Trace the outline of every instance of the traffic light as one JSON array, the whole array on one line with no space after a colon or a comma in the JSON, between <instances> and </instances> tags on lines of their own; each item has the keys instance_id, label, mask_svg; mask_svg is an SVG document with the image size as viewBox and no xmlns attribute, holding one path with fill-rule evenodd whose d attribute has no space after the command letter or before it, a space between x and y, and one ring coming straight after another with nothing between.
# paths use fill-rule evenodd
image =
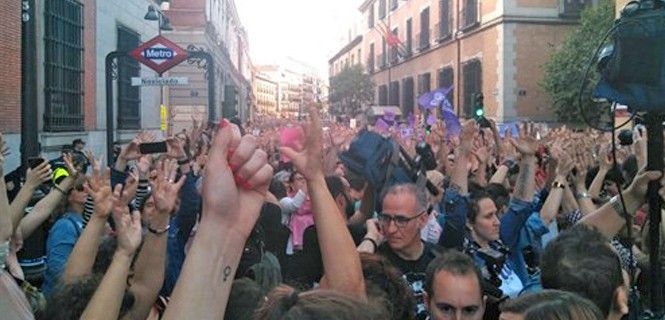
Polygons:
<instances>
[{"instance_id":1,"label":"traffic light","mask_svg":"<svg viewBox=\"0 0 665 320\"><path fill-rule=\"evenodd\" d=\"M474 99L474 106L473 115L476 120L483 118L484 118L484 98L482 93L476 93Z\"/></svg>"}]
</instances>

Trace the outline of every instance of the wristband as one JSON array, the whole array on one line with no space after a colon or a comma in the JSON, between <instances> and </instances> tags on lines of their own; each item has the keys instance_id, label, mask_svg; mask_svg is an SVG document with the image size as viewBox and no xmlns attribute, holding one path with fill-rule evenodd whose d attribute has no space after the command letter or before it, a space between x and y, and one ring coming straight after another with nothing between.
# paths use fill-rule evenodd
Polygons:
<instances>
[{"instance_id":1,"label":"wristband","mask_svg":"<svg viewBox=\"0 0 665 320\"><path fill-rule=\"evenodd\" d=\"M366 238L363 238L361 242L368 241L370 241L373 246L374 250L372 251L376 252L378 248L377 242L375 240L368 237L364 237Z\"/></svg>"},{"instance_id":2,"label":"wristband","mask_svg":"<svg viewBox=\"0 0 665 320\"><path fill-rule=\"evenodd\" d=\"M582 193L577 193L576 195L576 199L580 200L583 199L587 198L591 198L591 196L586 192L580 192Z\"/></svg>"},{"instance_id":3,"label":"wristband","mask_svg":"<svg viewBox=\"0 0 665 320\"><path fill-rule=\"evenodd\" d=\"M160 235L166 233L170 228L170 224L169 224L162 230L156 230L149 226L148 227L148 231L156 235Z\"/></svg>"},{"instance_id":4,"label":"wristband","mask_svg":"<svg viewBox=\"0 0 665 320\"><path fill-rule=\"evenodd\" d=\"M634 215L629 214L627 211L624 211L624 208L618 195L613 197L612 197L609 202L615 212L620 216L624 218L634 218Z\"/></svg>"},{"instance_id":5,"label":"wristband","mask_svg":"<svg viewBox=\"0 0 665 320\"><path fill-rule=\"evenodd\" d=\"M56 184L54 184L53 187L55 189L61 193L62 195L67 196L67 193L63 190Z\"/></svg>"}]
</instances>

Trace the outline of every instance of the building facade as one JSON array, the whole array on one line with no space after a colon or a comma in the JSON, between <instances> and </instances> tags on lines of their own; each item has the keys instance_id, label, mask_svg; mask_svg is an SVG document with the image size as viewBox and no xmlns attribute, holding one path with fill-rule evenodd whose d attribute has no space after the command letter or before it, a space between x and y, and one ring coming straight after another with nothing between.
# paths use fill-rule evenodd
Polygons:
<instances>
[{"instance_id":1,"label":"building facade","mask_svg":"<svg viewBox=\"0 0 665 320\"><path fill-rule=\"evenodd\" d=\"M266 78L277 84L277 112L281 117L288 118L296 118L306 111L308 105L313 104L321 104L323 94L327 95L327 89L324 82L318 74L315 69L293 59L287 59L278 65L262 65L256 66L256 70Z\"/></svg>"},{"instance_id":2,"label":"building facade","mask_svg":"<svg viewBox=\"0 0 665 320\"><path fill-rule=\"evenodd\" d=\"M278 114L278 83L268 78L268 76L258 73L254 78L253 84L254 92L256 99L256 113L263 115L270 115L274 116Z\"/></svg>"},{"instance_id":3,"label":"building facade","mask_svg":"<svg viewBox=\"0 0 665 320\"><path fill-rule=\"evenodd\" d=\"M214 110L217 118L224 117L228 118L239 117L242 121L246 121L250 115L253 94L251 84L252 73L247 34L239 20L234 0L191 0L189 1L172 1L171 7L167 14L171 21L174 30L163 34L183 48L194 50L204 50L212 53L215 63L215 70L214 74L216 85ZM183 63L168 71L169 76L185 77L189 78L190 86L168 88L166 94L169 105L180 109L189 107L207 110L207 76L201 63Z\"/></svg>"},{"instance_id":4,"label":"building facade","mask_svg":"<svg viewBox=\"0 0 665 320\"><path fill-rule=\"evenodd\" d=\"M21 115L21 32L21 3L17 1L13 1L5 4L0 12L0 49L0 53L7 61L3 68L3 75L0 79L0 118L0 129L12 150L12 154L5 159L6 163L5 172L9 172L13 168L17 166L20 161L19 147L20 143Z\"/></svg>"},{"instance_id":5,"label":"building facade","mask_svg":"<svg viewBox=\"0 0 665 320\"><path fill-rule=\"evenodd\" d=\"M379 105L399 105L404 113L418 112L416 100L420 94L438 88L451 88L448 98L461 116L470 116L475 94L483 93L486 116L502 121L510 121L528 118L535 121L551 121L553 116L547 96L538 84L543 74L542 66L556 47L565 40L566 35L575 27L581 9L593 1L535 0L408 0L366 0L359 8L364 17L361 45L350 43L348 52L340 51L328 64L333 75L354 51L359 49L364 57L358 63L364 63L377 86L375 103Z\"/></svg>"}]
</instances>

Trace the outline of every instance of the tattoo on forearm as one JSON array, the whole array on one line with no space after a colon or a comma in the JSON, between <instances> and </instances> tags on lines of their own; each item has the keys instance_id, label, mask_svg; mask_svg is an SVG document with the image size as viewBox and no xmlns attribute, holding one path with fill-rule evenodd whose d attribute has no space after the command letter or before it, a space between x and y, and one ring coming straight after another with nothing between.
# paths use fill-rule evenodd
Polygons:
<instances>
[{"instance_id":1,"label":"tattoo on forearm","mask_svg":"<svg viewBox=\"0 0 665 320\"><path fill-rule=\"evenodd\" d=\"M228 278L231 274L231 270L232 271L230 266L226 266L223 271L223 275L224 275L223 281L226 282Z\"/></svg>"},{"instance_id":2,"label":"tattoo on forearm","mask_svg":"<svg viewBox=\"0 0 665 320\"><path fill-rule=\"evenodd\" d=\"M529 196L526 193L528 184L530 183L529 179L534 179L534 162L527 160L522 162L522 166L519 173L518 180L516 184L516 188L515 193L516 197L523 199L527 199L525 198Z\"/></svg>"}]
</instances>

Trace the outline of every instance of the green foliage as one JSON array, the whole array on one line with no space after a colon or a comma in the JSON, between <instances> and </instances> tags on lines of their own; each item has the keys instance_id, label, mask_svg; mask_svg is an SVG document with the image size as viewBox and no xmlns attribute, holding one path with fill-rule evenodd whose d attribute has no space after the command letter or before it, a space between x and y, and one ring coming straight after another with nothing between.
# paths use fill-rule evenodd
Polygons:
<instances>
[{"instance_id":1,"label":"green foliage","mask_svg":"<svg viewBox=\"0 0 665 320\"><path fill-rule=\"evenodd\" d=\"M613 24L614 18L614 0L600 0L597 6L587 8L581 12L580 25L569 36L544 66L545 73L540 85L549 95L559 121L572 124L582 124L583 120L579 107L578 96L584 74L589 63L594 63L587 81L587 87L583 95L582 105L588 118L597 119L603 111L600 106L590 100L590 94L599 77L595 70L595 61L590 61L599 43Z\"/></svg>"},{"instance_id":2,"label":"green foliage","mask_svg":"<svg viewBox=\"0 0 665 320\"><path fill-rule=\"evenodd\" d=\"M330 91L330 95L331 113L338 115L345 114L351 116L355 116L361 113L363 105L368 105L372 103L374 98L374 84L369 74L366 73L362 65L355 65L346 68L336 75L331 78Z\"/></svg>"}]
</instances>

